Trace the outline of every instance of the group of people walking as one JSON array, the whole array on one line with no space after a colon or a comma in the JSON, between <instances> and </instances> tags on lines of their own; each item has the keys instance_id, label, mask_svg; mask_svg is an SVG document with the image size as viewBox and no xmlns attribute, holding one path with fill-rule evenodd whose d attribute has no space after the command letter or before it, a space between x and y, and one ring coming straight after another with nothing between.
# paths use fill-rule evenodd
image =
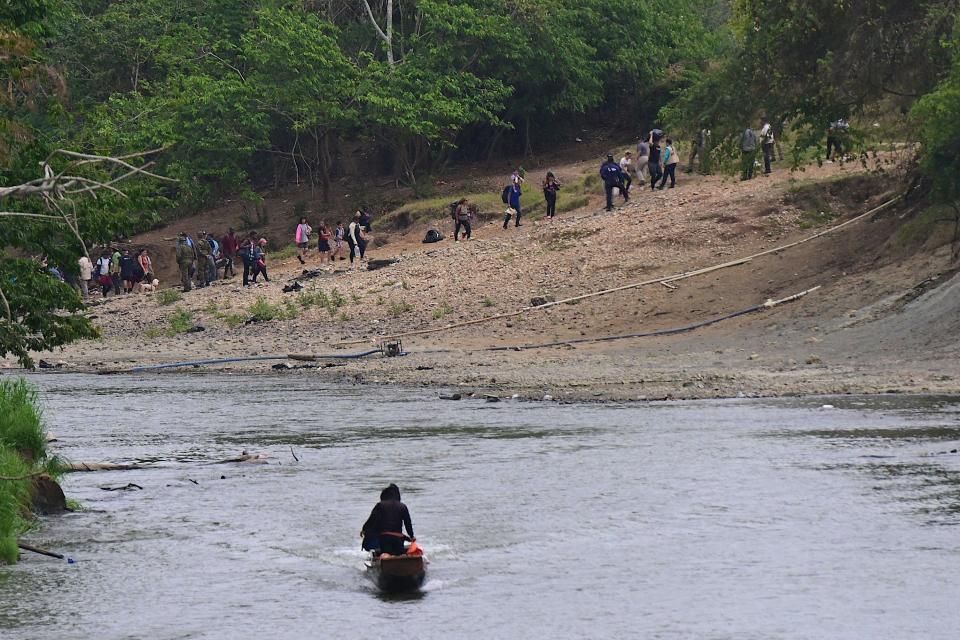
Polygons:
<instances>
[{"instance_id":1,"label":"group of people walking","mask_svg":"<svg viewBox=\"0 0 960 640\"><path fill-rule=\"evenodd\" d=\"M317 249L319 253L321 264L331 264L338 258L343 261L348 248L351 269L358 268L365 259L372 229L372 216L365 207L354 213L352 220L345 229L343 221L338 221L335 227L330 228L324 220L320 222L317 231ZM297 257L301 264L306 264L311 243L310 236L314 231L306 217L301 217L295 231L295 240L298 250Z\"/></svg>"},{"instance_id":2,"label":"group of people walking","mask_svg":"<svg viewBox=\"0 0 960 640\"><path fill-rule=\"evenodd\" d=\"M143 290L153 288L154 274L152 259L146 247L133 251L116 247L106 247L100 253L94 264L87 255L79 256L78 261L78 277L64 276L60 270L51 268L51 273L72 286L81 293L83 299L88 299L93 291L99 289L102 297L106 298L111 292L115 295L139 293Z\"/></svg>"},{"instance_id":3,"label":"group of people walking","mask_svg":"<svg viewBox=\"0 0 960 640\"><path fill-rule=\"evenodd\" d=\"M262 275L265 281L269 281L266 265L266 250L267 240L252 232L241 240L236 234L232 227L218 242L210 232L200 231L196 238L185 232L181 232L176 239L175 252L183 292L191 291L195 283L197 288L205 287L220 277L219 273L222 268L224 279L235 276L234 261L238 256L242 259L244 268L243 275L243 285L248 286L252 283L256 283L258 277Z\"/></svg>"},{"instance_id":4,"label":"group of people walking","mask_svg":"<svg viewBox=\"0 0 960 640\"><path fill-rule=\"evenodd\" d=\"M642 137L637 145L637 157L635 161L632 152L628 151L617 162L612 153L608 155L606 161L601 165L600 174L606 192L606 211L613 210L614 189L618 190L625 202L629 201L631 187L633 182L631 174L635 174L640 184L646 184L648 179L651 190L664 189L669 178L670 183L669 188L676 187L676 168L681 160L671 137L664 138L662 130L654 129ZM701 163L704 151L700 150Z\"/></svg>"}]
</instances>

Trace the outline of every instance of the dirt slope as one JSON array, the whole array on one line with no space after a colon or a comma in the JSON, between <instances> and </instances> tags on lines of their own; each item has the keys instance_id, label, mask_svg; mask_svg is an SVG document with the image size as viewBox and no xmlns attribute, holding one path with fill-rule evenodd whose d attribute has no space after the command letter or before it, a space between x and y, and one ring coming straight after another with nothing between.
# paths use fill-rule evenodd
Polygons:
<instances>
[{"instance_id":1,"label":"dirt slope","mask_svg":"<svg viewBox=\"0 0 960 640\"><path fill-rule=\"evenodd\" d=\"M496 321L403 340L409 356L393 359L371 359L306 371L332 379L442 385L532 396L635 398L900 390L957 391L956 357L945 363L942 354L957 352L956 280L909 294L915 286L949 267L948 249L906 254L895 245L904 209L895 207L833 235L729 269L678 282L673 289L655 285ZM472 242L423 245L419 242L430 221L389 237L373 258L399 258L399 263L376 271L334 273L303 281L304 294L283 294L280 287L303 271L294 259L271 265L273 283L241 291L237 278L188 295L174 306L160 307L154 295L109 300L93 310L104 332L103 342L75 344L53 358L75 367L116 367L201 358L294 353L331 353L341 341L446 325L525 307L534 298L555 299L727 261L796 240L885 201L888 179L865 177L849 166L829 165L794 175L782 171L744 183L721 177L681 176L677 189L660 191L635 188L632 201L606 214L599 192L588 206L561 216L553 222L535 221L504 231L496 221L478 227ZM519 351L486 351L482 349L672 328L722 315L819 285L823 288L800 301L681 335ZM298 310L294 318L240 325L257 299ZM188 310L205 331L167 337L169 314L176 309ZM597 162L557 165L556 171L571 179L594 171ZM330 297L335 288L343 304L316 305L318 290ZM190 229L210 220L181 222ZM528 189L524 199L537 198L536 189ZM247 365L264 371L270 362Z\"/></svg>"}]
</instances>

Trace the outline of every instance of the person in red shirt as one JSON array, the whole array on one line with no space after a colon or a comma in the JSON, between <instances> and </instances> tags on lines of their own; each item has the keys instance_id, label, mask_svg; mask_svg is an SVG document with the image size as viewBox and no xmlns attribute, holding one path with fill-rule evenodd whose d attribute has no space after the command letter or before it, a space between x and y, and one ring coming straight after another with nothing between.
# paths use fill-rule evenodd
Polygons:
<instances>
[{"instance_id":1,"label":"person in red shirt","mask_svg":"<svg viewBox=\"0 0 960 640\"><path fill-rule=\"evenodd\" d=\"M235 235L235 230L231 227L221 241L221 248L222 254L226 261L224 269L224 279L227 279L227 272L229 271L230 277L234 277L234 271L233 262L239 248L239 240Z\"/></svg>"}]
</instances>

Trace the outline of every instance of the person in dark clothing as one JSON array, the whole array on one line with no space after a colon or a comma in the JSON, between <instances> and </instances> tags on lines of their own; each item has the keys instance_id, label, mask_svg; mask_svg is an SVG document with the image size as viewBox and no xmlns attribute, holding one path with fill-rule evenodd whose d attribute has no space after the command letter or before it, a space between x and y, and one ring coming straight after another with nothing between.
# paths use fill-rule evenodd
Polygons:
<instances>
[{"instance_id":1,"label":"person in dark clothing","mask_svg":"<svg viewBox=\"0 0 960 640\"><path fill-rule=\"evenodd\" d=\"M613 211L613 189L618 187L623 197L625 202L629 200L629 196L623 186L623 174L620 166L614 159L613 154L608 154L606 162L603 163L600 169L600 176L604 183L606 198L606 211Z\"/></svg>"},{"instance_id":2,"label":"person in dark clothing","mask_svg":"<svg viewBox=\"0 0 960 640\"><path fill-rule=\"evenodd\" d=\"M236 236L233 228L229 228L228 233L222 238L221 242L222 256L225 261L224 270L224 279L228 278L228 272L230 277L234 277L234 260L239 249L240 241Z\"/></svg>"},{"instance_id":3,"label":"person in dark clothing","mask_svg":"<svg viewBox=\"0 0 960 640\"><path fill-rule=\"evenodd\" d=\"M546 216L550 221L556 216L556 209L557 193L561 186L553 172L548 171L542 184L543 193L546 203Z\"/></svg>"},{"instance_id":4,"label":"person in dark clothing","mask_svg":"<svg viewBox=\"0 0 960 640\"><path fill-rule=\"evenodd\" d=\"M651 134L651 140L649 144L649 157L648 166L651 183L651 190L655 190L657 181L663 177L662 149L659 140Z\"/></svg>"},{"instance_id":5,"label":"person in dark clothing","mask_svg":"<svg viewBox=\"0 0 960 640\"><path fill-rule=\"evenodd\" d=\"M361 534L363 538L362 548L369 551L385 553L392 555L401 555L405 554L403 527L405 527L410 541L415 540L412 524L408 508L401 501L400 491L396 484L391 484L380 493L380 501L374 507L369 517L362 527Z\"/></svg>"},{"instance_id":6,"label":"person in dark clothing","mask_svg":"<svg viewBox=\"0 0 960 640\"><path fill-rule=\"evenodd\" d=\"M256 269L256 255L255 257L256 237L252 231L245 240L240 244L239 254L242 258L244 267L242 285L249 286L250 277L253 275Z\"/></svg>"},{"instance_id":7,"label":"person in dark clothing","mask_svg":"<svg viewBox=\"0 0 960 640\"><path fill-rule=\"evenodd\" d=\"M128 249L125 249L120 259L120 275L123 287L124 294L132 293L133 289L134 283L140 281L136 278L135 269L135 260Z\"/></svg>"}]
</instances>

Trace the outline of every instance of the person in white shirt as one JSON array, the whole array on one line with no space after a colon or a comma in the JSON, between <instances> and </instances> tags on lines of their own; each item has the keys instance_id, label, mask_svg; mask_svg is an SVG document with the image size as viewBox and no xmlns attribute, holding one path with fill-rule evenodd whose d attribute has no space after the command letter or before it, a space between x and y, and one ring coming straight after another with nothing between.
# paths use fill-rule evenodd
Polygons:
<instances>
[{"instance_id":1,"label":"person in white shirt","mask_svg":"<svg viewBox=\"0 0 960 640\"><path fill-rule=\"evenodd\" d=\"M775 143L772 126L766 118L761 118L762 125L759 134L762 147L764 162L764 175L770 175Z\"/></svg>"},{"instance_id":2,"label":"person in white shirt","mask_svg":"<svg viewBox=\"0 0 960 640\"><path fill-rule=\"evenodd\" d=\"M91 280L92 276L93 265L86 255L82 255L78 260L79 270L80 270L79 281L83 297L86 300L89 296L89 281Z\"/></svg>"},{"instance_id":3,"label":"person in white shirt","mask_svg":"<svg viewBox=\"0 0 960 640\"><path fill-rule=\"evenodd\" d=\"M629 194L629 190L632 183L632 179L630 175L632 164L632 153L628 150L619 161L619 163L623 176L624 183L623 188L626 193Z\"/></svg>"}]
</instances>

